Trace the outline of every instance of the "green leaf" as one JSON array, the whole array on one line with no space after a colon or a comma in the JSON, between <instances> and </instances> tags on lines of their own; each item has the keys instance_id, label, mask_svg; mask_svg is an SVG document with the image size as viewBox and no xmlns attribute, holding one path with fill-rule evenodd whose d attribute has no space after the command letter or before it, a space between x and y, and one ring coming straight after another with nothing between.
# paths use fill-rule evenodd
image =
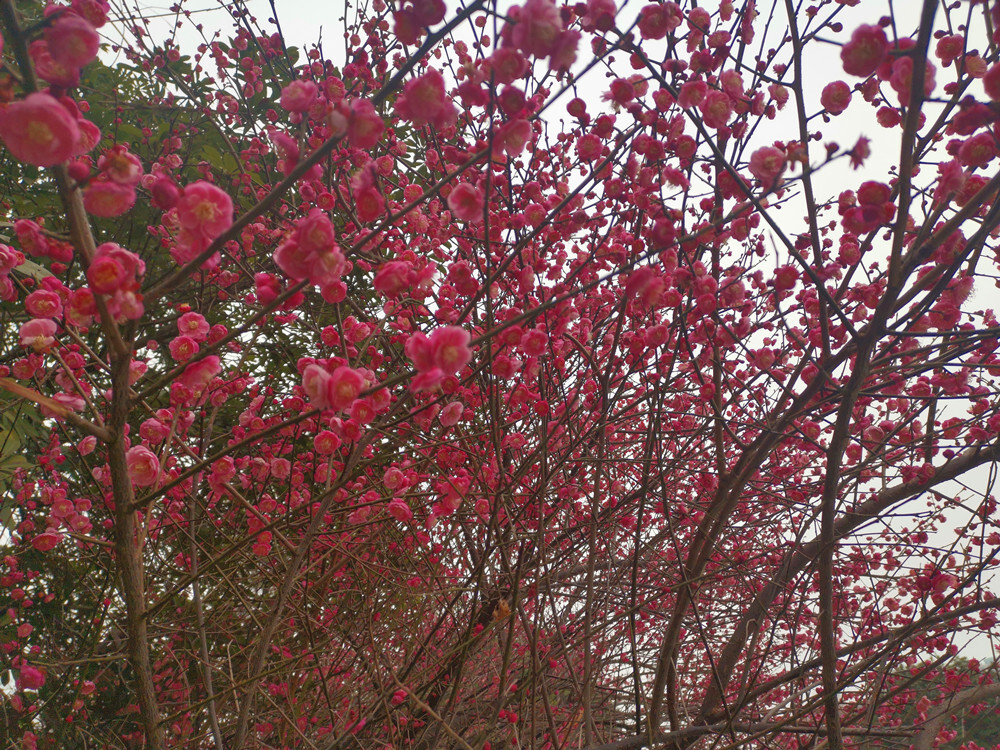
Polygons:
<instances>
[{"instance_id":1,"label":"green leaf","mask_svg":"<svg viewBox=\"0 0 1000 750\"><path fill-rule=\"evenodd\" d=\"M42 266L30 260L26 260L14 269L25 275L30 276L38 280L52 275L50 271Z\"/></svg>"}]
</instances>

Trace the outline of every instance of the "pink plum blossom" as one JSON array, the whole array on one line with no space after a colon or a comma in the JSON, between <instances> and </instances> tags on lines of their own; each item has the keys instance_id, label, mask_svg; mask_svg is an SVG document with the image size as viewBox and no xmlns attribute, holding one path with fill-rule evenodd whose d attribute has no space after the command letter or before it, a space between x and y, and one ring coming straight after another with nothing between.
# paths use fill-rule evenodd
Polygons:
<instances>
[{"instance_id":1,"label":"pink plum blossom","mask_svg":"<svg viewBox=\"0 0 1000 750\"><path fill-rule=\"evenodd\" d=\"M752 175L759 180L766 189L774 189L779 185L781 176L785 170L787 157L783 151L773 146L766 146L756 150L751 156L748 168Z\"/></svg>"},{"instance_id":2,"label":"pink plum blossom","mask_svg":"<svg viewBox=\"0 0 1000 750\"><path fill-rule=\"evenodd\" d=\"M188 312L181 315L177 322L177 326L179 334L189 336L199 342L204 341L208 335L210 327L204 316L196 312Z\"/></svg>"},{"instance_id":3,"label":"pink plum blossom","mask_svg":"<svg viewBox=\"0 0 1000 750\"><path fill-rule=\"evenodd\" d=\"M338 411L348 409L358 397L364 386L364 379L360 372L347 366L339 366L330 375L327 387L327 397L330 407Z\"/></svg>"},{"instance_id":4,"label":"pink plum blossom","mask_svg":"<svg viewBox=\"0 0 1000 750\"><path fill-rule=\"evenodd\" d=\"M45 318L36 318L23 323L19 330L21 345L31 348L39 352L44 352L51 348L55 341L56 325L52 320Z\"/></svg>"},{"instance_id":5,"label":"pink plum blossom","mask_svg":"<svg viewBox=\"0 0 1000 750\"><path fill-rule=\"evenodd\" d=\"M825 86L821 94L820 100L822 105L826 111L833 115L838 115L847 109L850 103L852 96L850 87L844 81L833 81Z\"/></svg>"},{"instance_id":6,"label":"pink plum blossom","mask_svg":"<svg viewBox=\"0 0 1000 750\"><path fill-rule=\"evenodd\" d=\"M154 485L158 481L160 470L159 462L155 454L144 446L132 446L126 453L126 462L129 475L133 483L139 487L148 487Z\"/></svg>"},{"instance_id":7,"label":"pink plum blossom","mask_svg":"<svg viewBox=\"0 0 1000 750\"><path fill-rule=\"evenodd\" d=\"M105 152L98 160L97 167L102 172L111 180L116 183L133 187L139 183L143 174L142 162L123 145L116 145Z\"/></svg>"},{"instance_id":8,"label":"pink plum blossom","mask_svg":"<svg viewBox=\"0 0 1000 750\"><path fill-rule=\"evenodd\" d=\"M411 521L413 517L412 511L404 499L399 497L391 499L387 507L387 512L394 518L401 523L405 523Z\"/></svg>"},{"instance_id":9,"label":"pink plum blossom","mask_svg":"<svg viewBox=\"0 0 1000 750\"><path fill-rule=\"evenodd\" d=\"M221 359L215 355L210 355L188 365L177 380L195 394L200 394L221 371Z\"/></svg>"},{"instance_id":10,"label":"pink plum blossom","mask_svg":"<svg viewBox=\"0 0 1000 750\"><path fill-rule=\"evenodd\" d=\"M440 129L452 125L457 117L457 110L446 92L444 79L440 72L432 69L419 77L405 83L402 94L397 98L395 105L397 113L417 126L430 125Z\"/></svg>"},{"instance_id":11,"label":"pink plum blossom","mask_svg":"<svg viewBox=\"0 0 1000 750\"><path fill-rule=\"evenodd\" d=\"M845 73L858 77L866 78L874 73L882 63L889 51L889 43L885 33L881 27L872 25L862 25L855 29L849 42L841 48L841 57Z\"/></svg>"},{"instance_id":12,"label":"pink plum blossom","mask_svg":"<svg viewBox=\"0 0 1000 750\"><path fill-rule=\"evenodd\" d=\"M199 346L195 339L189 336L178 336L171 341L168 347L173 358L178 361L186 361L195 355L199 350Z\"/></svg>"},{"instance_id":13,"label":"pink plum blossom","mask_svg":"<svg viewBox=\"0 0 1000 750\"><path fill-rule=\"evenodd\" d=\"M109 180L98 179L90 182L84 190L84 205L87 211L92 215L104 218L110 218L122 215L132 208L136 200L136 193L133 187Z\"/></svg>"},{"instance_id":14,"label":"pink plum blossom","mask_svg":"<svg viewBox=\"0 0 1000 750\"><path fill-rule=\"evenodd\" d=\"M472 223L482 223L485 201L481 190L468 183L461 183L452 190L448 197L448 207L456 217L464 221Z\"/></svg>"},{"instance_id":15,"label":"pink plum blossom","mask_svg":"<svg viewBox=\"0 0 1000 750\"><path fill-rule=\"evenodd\" d=\"M0 111L0 137L15 158L21 161L38 166L52 166L65 161L74 155L80 134L76 120L59 101L47 94L31 93L25 99L11 103Z\"/></svg>"},{"instance_id":16,"label":"pink plum blossom","mask_svg":"<svg viewBox=\"0 0 1000 750\"><path fill-rule=\"evenodd\" d=\"M45 684L45 673L38 668L25 664L19 669L18 684L22 690L37 691Z\"/></svg>"},{"instance_id":17,"label":"pink plum blossom","mask_svg":"<svg viewBox=\"0 0 1000 750\"><path fill-rule=\"evenodd\" d=\"M46 552L55 548L63 538L63 535L53 531L47 531L35 536L31 541L32 547L41 552Z\"/></svg>"},{"instance_id":18,"label":"pink plum blossom","mask_svg":"<svg viewBox=\"0 0 1000 750\"><path fill-rule=\"evenodd\" d=\"M26 311L35 318L55 318L61 315L63 307L63 303L61 297L56 292L44 289L40 289L33 292L26 297L24 301Z\"/></svg>"},{"instance_id":19,"label":"pink plum blossom","mask_svg":"<svg viewBox=\"0 0 1000 750\"><path fill-rule=\"evenodd\" d=\"M225 232L232 225L234 208L230 196L220 188L206 181L197 181L185 187L175 207L177 220L181 230L180 242L195 253L199 253L206 249L214 239Z\"/></svg>"},{"instance_id":20,"label":"pink plum blossom","mask_svg":"<svg viewBox=\"0 0 1000 750\"><path fill-rule=\"evenodd\" d=\"M317 98L318 88L314 82L305 80L295 80L290 83L282 90L280 98L280 106L290 112L305 112Z\"/></svg>"},{"instance_id":21,"label":"pink plum blossom","mask_svg":"<svg viewBox=\"0 0 1000 750\"><path fill-rule=\"evenodd\" d=\"M428 340L434 365L445 373L450 374L458 372L471 360L472 354L469 344L470 336L467 330L457 326L444 326L433 331Z\"/></svg>"},{"instance_id":22,"label":"pink plum blossom","mask_svg":"<svg viewBox=\"0 0 1000 750\"><path fill-rule=\"evenodd\" d=\"M83 17L72 12L64 12L46 29L45 39L48 44L50 53L56 62L68 68L79 69L93 61L97 56L99 50L100 38L91 23Z\"/></svg>"}]
</instances>

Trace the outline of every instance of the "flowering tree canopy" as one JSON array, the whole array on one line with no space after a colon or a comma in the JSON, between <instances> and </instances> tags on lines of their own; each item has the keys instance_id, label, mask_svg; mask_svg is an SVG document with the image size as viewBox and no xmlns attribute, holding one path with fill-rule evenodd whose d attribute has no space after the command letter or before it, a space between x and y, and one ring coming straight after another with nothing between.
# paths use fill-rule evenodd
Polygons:
<instances>
[{"instance_id":1,"label":"flowering tree canopy","mask_svg":"<svg viewBox=\"0 0 1000 750\"><path fill-rule=\"evenodd\" d=\"M233 24L212 28L181 2L168 23L101 0L52 3L0 0L0 191L5 215L0 246L0 483L3 491L0 580L0 737L21 748L466 748L673 748L931 747L956 736L954 718L997 696L999 520L991 470L1000 455L1000 326L993 308L1000 271L1000 3L942 0L630 2L375 0L346 9L337 52L287 43L277 18L259 20L242 4L226 5Z\"/></svg>"}]
</instances>

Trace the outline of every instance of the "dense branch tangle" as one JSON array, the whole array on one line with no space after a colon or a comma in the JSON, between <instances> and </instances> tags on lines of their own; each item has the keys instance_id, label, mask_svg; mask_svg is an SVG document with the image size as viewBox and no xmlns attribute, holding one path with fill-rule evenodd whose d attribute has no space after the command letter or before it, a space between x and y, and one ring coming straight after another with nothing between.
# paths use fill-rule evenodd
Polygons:
<instances>
[{"instance_id":1,"label":"dense branch tangle","mask_svg":"<svg viewBox=\"0 0 1000 750\"><path fill-rule=\"evenodd\" d=\"M132 10L79 1L67 11L3 2L9 99L0 121L11 194L3 198L15 233L1 250L5 329L0 388L45 419L9 433L35 457L4 474L9 505L2 584L10 596L0 668L15 676L4 699L4 736L45 747L384 748L894 747L948 736L947 714L993 698L998 526L991 474L1000 446L995 295L1000 81L996 9L963 3L699 3L467 4L453 13L432 0L351 8L343 20L345 50L291 42L291 17L269 27L238 6L217 36L184 6L155 35ZM114 64L93 59L96 30L127 41Z\"/></svg>"}]
</instances>

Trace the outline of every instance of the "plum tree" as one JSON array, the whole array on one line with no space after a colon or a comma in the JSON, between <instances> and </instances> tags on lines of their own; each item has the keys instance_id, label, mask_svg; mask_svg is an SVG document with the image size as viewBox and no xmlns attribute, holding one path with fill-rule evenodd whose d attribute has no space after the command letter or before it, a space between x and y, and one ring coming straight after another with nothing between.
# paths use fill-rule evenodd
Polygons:
<instances>
[{"instance_id":1,"label":"plum tree","mask_svg":"<svg viewBox=\"0 0 1000 750\"><path fill-rule=\"evenodd\" d=\"M263 25L244 5L227 6L233 26L225 33L179 2L166 37L136 11L92 0L32 7L0 0L5 71L0 89L6 243L0 246L0 389L29 420L2 424L27 456L5 465L0 677L4 739L21 748L464 748L925 747L957 736L950 717L995 700L1000 521L992 487L1000 430L1000 329L994 311L1000 219L1000 5L995 2L732 2L495 1L375 0L344 10L343 52L331 59L321 44L291 47L275 17ZM928 675L942 688L917 695Z\"/></svg>"}]
</instances>

